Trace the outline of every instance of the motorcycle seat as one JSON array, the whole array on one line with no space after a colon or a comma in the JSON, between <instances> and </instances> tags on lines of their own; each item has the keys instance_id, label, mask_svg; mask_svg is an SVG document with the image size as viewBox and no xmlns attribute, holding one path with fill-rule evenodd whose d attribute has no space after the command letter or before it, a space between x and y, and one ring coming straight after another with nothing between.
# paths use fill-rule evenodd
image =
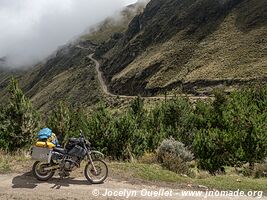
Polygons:
<instances>
[{"instance_id":1,"label":"motorcycle seat","mask_svg":"<svg viewBox=\"0 0 267 200\"><path fill-rule=\"evenodd\" d=\"M64 154L66 153L66 150L63 148L58 147L54 147L53 150L56 152Z\"/></svg>"}]
</instances>

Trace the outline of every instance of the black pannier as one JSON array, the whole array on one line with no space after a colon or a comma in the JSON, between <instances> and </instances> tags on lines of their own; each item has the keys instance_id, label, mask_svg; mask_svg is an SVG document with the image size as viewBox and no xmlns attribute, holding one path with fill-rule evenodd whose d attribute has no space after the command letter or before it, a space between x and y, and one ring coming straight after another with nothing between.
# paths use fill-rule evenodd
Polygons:
<instances>
[{"instance_id":1,"label":"black pannier","mask_svg":"<svg viewBox=\"0 0 267 200\"><path fill-rule=\"evenodd\" d=\"M68 151L68 154L71 156L80 157L84 157L86 154L86 150L81 147L82 146L77 145L76 144L73 148Z\"/></svg>"}]
</instances>

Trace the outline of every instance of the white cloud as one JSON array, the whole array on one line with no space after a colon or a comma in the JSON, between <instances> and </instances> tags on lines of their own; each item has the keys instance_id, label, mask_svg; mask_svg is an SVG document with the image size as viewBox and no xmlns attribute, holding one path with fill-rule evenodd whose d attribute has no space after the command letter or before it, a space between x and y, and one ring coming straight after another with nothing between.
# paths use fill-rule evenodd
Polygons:
<instances>
[{"instance_id":1,"label":"white cloud","mask_svg":"<svg viewBox=\"0 0 267 200\"><path fill-rule=\"evenodd\" d=\"M1 26L0 41L0 58L6 56L10 66L15 67L29 65L44 58L54 51L58 46L66 43L76 36L83 32L87 28L101 21L126 5L135 2L135 0L0 0L0 22Z\"/></svg>"}]
</instances>

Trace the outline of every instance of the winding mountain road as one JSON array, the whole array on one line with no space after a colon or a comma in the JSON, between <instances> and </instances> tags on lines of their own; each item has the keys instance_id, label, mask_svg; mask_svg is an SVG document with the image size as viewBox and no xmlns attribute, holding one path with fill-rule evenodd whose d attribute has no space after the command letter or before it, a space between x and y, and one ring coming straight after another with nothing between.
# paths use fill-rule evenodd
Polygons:
<instances>
[{"instance_id":1,"label":"winding mountain road","mask_svg":"<svg viewBox=\"0 0 267 200\"><path fill-rule=\"evenodd\" d=\"M97 74L98 80L102 90L105 94L109 96L115 96L113 97L117 96L115 95L110 92L109 91L107 85L105 83L102 72L100 69L100 64L97 60L93 58L94 54L90 54L88 57L89 59L95 63L95 67ZM124 98L128 96L123 96ZM120 96L121 98L121 95Z\"/></svg>"},{"instance_id":2,"label":"winding mountain road","mask_svg":"<svg viewBox=\"0 0 267 200\"><path fill-rule=\"evenodd\" d=\"M103 74L100 68L100 64L97 60L93 58L94 54L94 53L91 54L86 57L89 58L95 65L95 69L97 73L98 80L102 90L103 91L105 95L112 97L116 97L132 99L137 97L138 96L124 95L118 94L114 94L109 91L108 87L105 82ZM166 96L152 96L148 97L148 96L142 98L155 100L159 100L169 98L169 99L175 97L173 96L168 95ZM212 97L206 96L194 96L182 95L180 96L187 97L191 100L194 101L201 99L203 100L211 98ZM89 47L90 48L83 47L79 45L78 45L75 47L82 49L91 50L89 51L94 51L93 49Z\"/></svg>"}]
</instances>

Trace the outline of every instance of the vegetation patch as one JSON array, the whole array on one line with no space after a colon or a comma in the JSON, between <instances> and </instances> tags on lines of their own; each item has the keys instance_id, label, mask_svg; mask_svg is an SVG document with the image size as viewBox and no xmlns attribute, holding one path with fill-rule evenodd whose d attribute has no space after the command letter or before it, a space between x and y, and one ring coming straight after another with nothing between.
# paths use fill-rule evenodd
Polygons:
<instances>
[{"instance_id":1,"label":"vegetation patch","mask_svg":"<svg viewBox=\"0 0 267 200\"><path fill-rule=\"evenodd\" d=\"M116 174L125 173L130 177L138 178L142 180L192 184L194 185L201 184L219 189L242 189L246 190L253 189L266 191L266 187L267 129L266 125L267 115L267 87L255 86L237 91L227 95L219 90L214 92L215 97L214 101L206 102L200 101L192 104L187 98L181 97L170 99L160 103L155 103L152 107L146 108L143 99L139 97L133 100L128 108L121 112L112 112L103 102L90 113L86 113L83 109L77 109L61 101L56 108L50 112L42 123L51 128L62 144L71 137L78 137L80 128L92 143L94 148L101 151L112 161L111 166ZM3 133L0 137L0 148L7 153L1 154L0 163L1 172L13 171L17 163L28 163L27 156L20 158L13 159L18 150L25 149L31 146L40 127L39 115L19 88L16 81L12 80L10 84L10 101L8 105L1 108L0 126Z\"/></svg>"}]
</instances>

